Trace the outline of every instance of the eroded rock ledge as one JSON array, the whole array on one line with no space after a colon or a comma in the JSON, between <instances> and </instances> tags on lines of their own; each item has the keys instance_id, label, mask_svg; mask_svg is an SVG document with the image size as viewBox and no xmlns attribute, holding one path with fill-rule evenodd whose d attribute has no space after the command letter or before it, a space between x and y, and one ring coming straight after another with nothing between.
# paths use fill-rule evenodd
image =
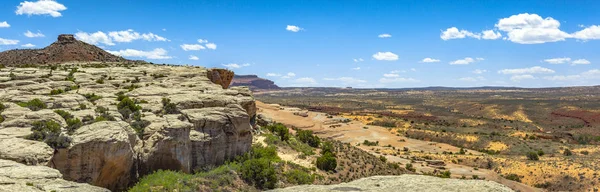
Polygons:
<instances>
[{"instance_id":1,"label":"eroded rock ledge","mask_svg":"<svg viewBox=\"0 0 600 192\"><path fill-rule=\"evenodd\" d=\"M4 120L0 122L0 152L0 158L18 167L53 170L52 180L64 179L81 183L86 183L116 191L127 189L139 177L159 169L179 170L189 172L220 164L249 150L252 139L252 128L251 123L257 111L251 92L245 87L228 87L234 72L223 70L211 70L199 67L167 66L144 64L127 65L115 63L111 64L64 64L55 68L0 68L0 102L6 107L0 113ZM24 139L29 135L34 122L52 120L61 126L61 134L69 137L71 141L68 147L53 149L44 142ZM118 109L117 92L134 100L140 107L141 120L149 124L140 132L133 129L131 121L127 120ZM80 120L93 118L71 133L67 133L67 120L54 111L63 110ZM35 110L22 106L22 103L38 98L46 105L45 109ZM19 181L0 189L20 190L23 182ZM164 99L168 99L175 108L165 113ZM114 121L97 121L98 116L114 116ZM92 190L84 190L78 189L74 191L93 191L97 189ZM39 190L49 191L47 186ZM68 191L61 188L56 191Z\"/></svg>"}]
</instances>

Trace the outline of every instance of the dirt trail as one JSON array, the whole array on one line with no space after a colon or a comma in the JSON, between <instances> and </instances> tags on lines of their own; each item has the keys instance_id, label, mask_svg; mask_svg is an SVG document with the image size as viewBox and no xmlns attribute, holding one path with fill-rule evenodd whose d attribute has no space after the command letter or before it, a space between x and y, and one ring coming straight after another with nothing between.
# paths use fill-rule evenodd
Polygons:
<instances>
[{"instance_id":1,"label":"dirt trail","mask_svg":"<svg viewBox=\"0 0 600 192\"><path fill-rule=\"evenodd\" d=\"M440 153L447 151L458 152L460 148L447 144L418 140L396 135L384 127L366 125L357 121L352 121L348 123L334 123L326 122L340 117L327 118L327 114L316 112L308 112L308 117L304 117L292 114L298 108L289 108L275 104L266 104L256 100L258 112L270 118L276 122L282 123L286 125L308 130L313 130L318 136L338 140L355 146L365 140L374 141L379 141L379 146L385 146L390 145L398 149L407 148L411 151L430 153ZM483 169L476 170L472 167L446 162L445 168L451 172L453 177L459 178L463 176L469 178L475 175L500 183L518 191L542 191L542 190L520 183L505 179L491 170ZM399 162L403 164L410 163L409 157L403 157L388 155L385 157L392 162ZM435 169L426 165L426 163L412 163L418 172L430 172ZM361 145L358 147L379 157L379 154L372 150L375 147ZM469 150L466 152L475 155L484 155L476 151ZM336 128L331 126L336 124Z\"/></svg>"}]
</instances>

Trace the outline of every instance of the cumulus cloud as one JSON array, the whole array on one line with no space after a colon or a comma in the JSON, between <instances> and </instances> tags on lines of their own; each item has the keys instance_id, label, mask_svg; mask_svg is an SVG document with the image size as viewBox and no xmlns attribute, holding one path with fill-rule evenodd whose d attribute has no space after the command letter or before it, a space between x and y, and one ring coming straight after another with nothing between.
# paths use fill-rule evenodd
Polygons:
<instances>
[{"instance_id":1,"label":"cumulus cloud","mask_svg":"<svg viewBox=\"0 0 600 192\"><path fill-rule=\"evenodd\" d=\"M365 83L368 81L364 80L358 79L350 77L341 77L337 78L325 78L322 80L331 81L336 81L340 82L344 84L352 84L361 83Z\"/></svg>"},{"instance_id":2,"label":"cumulus cloud","mask_svg":"<svg viewBox=\"0 0 600 192\"><path fill-rule=\"evenodd\" d=\"M285 75L281 77L285 79L294 77L297 75L294 73L290 72Z\"/></svg>"},{"instance_id":3,"label":"cumulus cloud","mask_svg":"<svg viewBox=\"0 0 600 192\"><path fill-rule=\"evenodd\" d=\"M591 62L585 59L579 59L575 60L570 64L575 65L584 65L591 64Z\"/></svg>"},{"instance_id":4,"label":"cumulus cloud","mask_svg":"<svg viewBox=\"0 0 600 192\"><path fill-rule=\"evenodd\" d=\"M185 51L194 51L203 49L207 49L205 47L199 44L183 44L179 46Z\"/></svg>"},{"instance_id":5,"label":"cumulus cloud","mask_svg":"<svg viewBox=\"0 0 600 192\"><path fill-rule=\"evenodd\" d=\"M297 26L291 25L287 25L286 30L293 32L299 32L300 30L304 30L303 29Z\"/></svg>"},{"instance_id":6,"label":"cumulus cloud","mask_svg":"<svg viewBox=\"0 0 600 192\"><path fill-rule=\"evenodd\" d=\"M23 34L27 37L32 38L41 37L45 37L45 35L40 32L34 33L28 30Z\"/></svg>"},{"instance_id":7,"label":"cumulus cloud","mask_svg":"<svg viewBox=\"0 0 600 192\"><path fill-rule=\"evenodd\" d=\"M199 58L197 56L191 55L189 56L189 60L199 60Z\"/></svg>"},{"instance_id":8,"label":"cumulus cloud","mask_svg":"<svg viewBox=\"0 0 600 192\"><path fill-rule=\"evenodd\" d=\"M527 74L525 75L513 75L510 79L510 80L515 82L519 82L523 80L530 79L534 79L536 78L531 75Z\"/></svg>"},{"instance_id":9,"label":"cumulus cloud","mask_svg":"<svg viewBox=\"0 0 600 192\"><path fill-rule=\"evenodd\" d=\"M15 45L19 43L19 40L15 40L7 39L0 38L0 45Z\"/></svg>"},{"instance_id":10,"label":"cumulus cloud","mask_svg":"<svg viewBox=\"0 0 600 192\"><path fill-rule=\"evenodd\" d=\"M398 55L395 54L391 52L378 52L374 54L373 53L372 57L377 60L393 61L398 60Z\"/></svg>"},{"instance_id":11,"label":"cumulus cloud","mask_svg":"<svg viewBox=\"0 0 600 192\"><path fill-rule=\"evenodd\" d=\"M555 73L555 71L551 69L545 68L538 66L533 66L535 67L525 68L509 69L505 69L498 71L498 73L503 74L513 75L526 74L550 74Z\"/></svg>"},{"instance_id":12,"label":"cumulus cloud","mask_svg":"<svg viewBox=\"0 0 600 192\"><path fill-rule=\"evenodd\" d=\"M380 38L388 38L392 37L392 35L385 33L387 34L381 34L377 36Z\"/></svg>"},{"instance_id":13,"label":"cumulus cloud","mask_svg":"<svg viewBox=\"0 0 600 192\"><path fill-rule=\"evenodd\" d=\"M475 70L471 72L475 74L480 74L485 73L488 71L484 69L484 70L479 69L475 69Z\"/></svg>"},{"instance_id":14,"label":"cumulus cloud","mask_svg":"<svg viewBox=\"0 0 600 192\"><path fill-rule=\"evenodd\" d=\"M120 56L125 57L138 57L150 59L169 59L173 57L167 55L168 52L164 49L160 48L156 48L156 49L149 51L143 51L132 49L128 49L116 51L108 51L109 53Z\"/></svg>"},{"instance_id":15,"label":"cumulus cloud","mask_svg":"<svg viewBox=\"0 0 600 192\"><path fill-rule=\"evenodd\" d=\"M29 15L27 16L36 15L49 15L53 17L60 17L63 15L59 12L66 10L68 8L64 6L64 5L52 0L39 0L35 2L33 2L25 1L20 3L20 4L15 12L18 15Z\"/></svg>"},{"instance_id":16,"label":"cumulus cloud","mask_svg":"<svg viewBox=\"0 0 600 192\"><path fill-rule=\"evenodd\" d=\"M10 24L7 23L7 21L2 21L4 22L0 22L0 28L6 28L10 27Z\"/></svg>"},{"instance_id":17,"label":"cumulus cloud","mask_svg":"<svg viewBox=\"0 0 600 192\"><path fill-rule=\"evenodd\" d=\"M361 58L357 58L359 59L353 59L354 62L361 62L365 61Z\"/></svg>"},{"instance_id":18,"label":"cumulus cloud","mask_svg":"<svg viewBox=\"0 0 600 192\"><path fill-rule=\"evenodd\" d=\"M571 61L571 58L564 57L562 58L557 58L545 59L544 62L552 64L560 64L567 63Z\"/></svg>"},{"instance_id":19,"label":"cumulus cloud","mask_svg":"<svg viewBox=\"0 0 600 192\"><path fill-rule=\"evenodd\" d=\"M543 18L537 14L521 13L523 14L513 15L509 17L500 19L495 26L500 30L507 32L508 40L521 44L537 44L551 42L563 41L567 38L571 38L571 35L559 29L560 25L560 22L550 17Z\"/></svg>"},{"instance_id":20,"label":"cumulus cloud","mask_svg":"<svg viewBox=\"0 0 600 192\"><path fill-rule=\"evenodd\" d=\"M23 47L30 48L35 47L35 45L30 43L21 45Z\"/></svg>"},{"instance_id":21,"label":"cumulus cloud","mask_svg":"<svg viewBox=\"0 0 600 192\"><path fill-rule=\"evenodd\" d=\"M249 66L251 65L249 63L239 64L234 63L230 63L228 64L221 64L224 66L230 69L236 69Z\"/></svg>"},{"instance_id":22,"label":"cumulus cloud","mask_svg":"<svg viewBox=\"0 0 600 192\"><path fill-rule=\"evenodd\" d=\"M496 32L493 30L486 30L481 33L483 33L482 37L483 39L492 40L498 39L502 37L502 34L500 32Z\"/></svg>"},{"instance_id":23,"label":"cumulus cloud","mask_svg":"<svg viewBox=\"0 0 600 192\"><path fill-rule=\"evenodd\" d=\"M383 76L388 78L393 77L399 77L399 74L395 73L385 73L387 74L383 74Z\"/></svg>"},{"instance_id":24,"label":"cumulus cloud","mask_svg":"<svg viewBox=\"0 0 600 192\"><path fill-rule=\"evenodd\" d=\"M208 40L202 39L198 39L197 42L200 43L208 43Z\"/></svg>"},{"instance_id":25,"label":"cumulus cloud","mask_svg":"<svg viewBox=\"0 0 600 192\"><path fill-rule=\"evenodd\" d=\"M114 31L108 32L109 37L111 37L113 41L120 42L130 42L136 40L155 41L167 41L169 40L165 38L152 33L145 33L139 34L141 33L136 32L132 29L127 29L129 30L119 31Z\"/></svg>"},{"instance_id":26,"label":"cumulus cloud","mask_svg":"<svg viewBox=\"0 0 600 192\"><path fill-rule=\"evenodd\" d=\"M440 62L440 60L431 58L425 58L420 62L423 63L429 63Z\"/></svg>"},{"instance_id":27,"label":"cumulus cloud","mask_svg":"<svg viewBox=\"0 0 600 192\"><path fill-rule=\"evenodd\" d=\"M566 76L562 75L558 75L556 76L547 76L542 79L544 79L552 81L575 81L583 79L581 75L568 75Z\"/></svg>"},{"instance_id":28,"label":"cumulus cloud","mask_svg":"<svg viewBox=\"0 0 600 192\"><path fill-rule=\"evenodd\" d=\"M586 41L587 40L595 40L600 39L600 26L598 25L593 25L591 26L586 28L580 31L578 31L572 34L572 35L574 38Z\"/></svg>"},{"instance_id":29,"label":"cumulus cloud","mask_svg":"<svg viewBox=\"0 0 600 192\"><path fill-rule=\"evenodd\" d=\"M353 70L360 70L362 68L358 67L354 67L356 68L350 68Z\"/></svg>"},{"instance_id":30,"label":"cumulus cloud","mask_svg":"<svg viewBox=\"0 0 600 192\"><path fill-rule=\"evenodd\" d=\"M466 58L453 61L448 64L455 65L466 65L471 63L476 62L476 60L470 57L466 57ZM477 58L477 60L483 60L483 58Z\"/></svg>"},{"instance_id":31,"label":"cumulus cloud","mask_svg":"<svg viewBox=\"0 0 600 192\"><path fill-rule=\"evenodd\" d=\"M459 29L455 27L452 27L447 29L441 33L440 38L444 40L457 39L462 39L468 37L479 39L481 38L481 35L473 33L469 31L465 30L459 30Z\"/></svg>"},{"instance_id":32,"label":"cumulus cloud","mask_svg":"<svg viewBox=\"0 0 600 192\"><path fill-rule=\"evenodd\" d=\"M281 74L271 73L267 73L266 76L271 77L277 77L281 76Z\"/></svg>"},{"instance_id":33,"label":"cumulus cloud","mask_svg":"<svg viewBox=\"0 0 600 192\"><path fill-rule=\"evenodd\" d=\"M78 32L75 34L75 38L81 41L91 44L97 45L101 43L107 45L115 45L109 37L108 35L101 31L99 31L94 33Z\"/></svg>"},{"instance_id":34,"label":"cumulus cloud","mask_svg":"<svg viewBox=\"0 0 600 192\"><path fill-rule=\"evenodd\" d=\"M217 47L217 45L213 43L208 43L204 45L209 49L215 50Z\"/></svg>"}]
</instances>

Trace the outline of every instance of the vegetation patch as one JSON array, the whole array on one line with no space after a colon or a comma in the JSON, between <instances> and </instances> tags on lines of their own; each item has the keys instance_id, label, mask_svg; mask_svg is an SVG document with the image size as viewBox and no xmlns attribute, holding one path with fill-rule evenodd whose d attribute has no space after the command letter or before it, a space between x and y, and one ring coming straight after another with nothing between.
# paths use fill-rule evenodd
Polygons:
<instances>
[{"instance_id":1,"label":"vegetation patch","mask_svg":"<svg viewBox=\"0 0 600 192\"><path fill-rule=\"evenodd\" d=\"M47 105L39 99L35 98L37 99L33 99L27 102L22 102L18 103L19 106L28 108L33 111L37 111L42 109L46 109L47 107Z\"/></svg>"}]
</instances>

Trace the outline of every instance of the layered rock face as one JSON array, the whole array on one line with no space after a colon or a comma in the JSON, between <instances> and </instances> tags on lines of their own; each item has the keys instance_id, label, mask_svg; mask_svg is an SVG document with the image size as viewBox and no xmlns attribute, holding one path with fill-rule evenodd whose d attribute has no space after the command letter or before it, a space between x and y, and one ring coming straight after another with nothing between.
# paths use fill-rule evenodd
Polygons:
<instances>
[{"instance_id":1,"label":"layered rock face","mask_svg":"<svg viewBox=\"0 0 600 192\"><path fill-rule=\"evenodd\" d=\"M49 68L0 68L0 101L6 108L0 111L3 120L0 125L0 158L26 165L35 165L52 167L60 172L65 180L83 182L117 191L124 190L141 176L159 169L179 170L189 172L221 164L226 161L249 150L252 140L252 125L256 112L256 107L250 91L247 87L236 87L225 89L229 84L226 78L219 78L221 83L209 78L210 74L216 71L198 67L168 66L145 64L128 65L120 63L94 63L90 64L63 64L53 71ZM71 141L66 148L54 149L42 141L26 140L26 136L32 133L31 129L36 121L53 121L61 126L61 135L68 137ZM140 107L140 121L147 122L141 132L133 129L134 121L123 116L117 105L119 92L135 101ZM62 110L83 121L82 126L68 133L69 122L54 111ZM22 103L37 99L45 104L46 108L33 111ZM165 99L172 108L165 109Z\"/></svg>"},{"instance_id":2,"label":"layered rock face","mask_svg":"<svg viewBox=\"0 0 600 192\"><path fill-rule=\"evenodd\" d=\"M359 179L351 182L333 185L305 185L289 187L288 188L272 190L274 192L317 192L340 191L354 191L377 192L391 192L395 191L418 192L424 191L431 192L463 192L467 191L478 192L482 191L493 192L510 192L514 191L507 187L492 181L476 180L444 179L432 176L416 175L407 175L395 176L376 176Z\"/></svg>"},{"instance_id":3,"label":"layered rock face","mask_svg":"<svg viewBox=\"0 0 600 192\"><path fill-rule=\"evenodd\" d=\"M263 90L276 89L280 89L280 87L276 85L273 81L267 79L261 78L255 75L235 75L233 79L231 87L232 86L246 86L253 90Z\"/></svg>"}]
</instances>

